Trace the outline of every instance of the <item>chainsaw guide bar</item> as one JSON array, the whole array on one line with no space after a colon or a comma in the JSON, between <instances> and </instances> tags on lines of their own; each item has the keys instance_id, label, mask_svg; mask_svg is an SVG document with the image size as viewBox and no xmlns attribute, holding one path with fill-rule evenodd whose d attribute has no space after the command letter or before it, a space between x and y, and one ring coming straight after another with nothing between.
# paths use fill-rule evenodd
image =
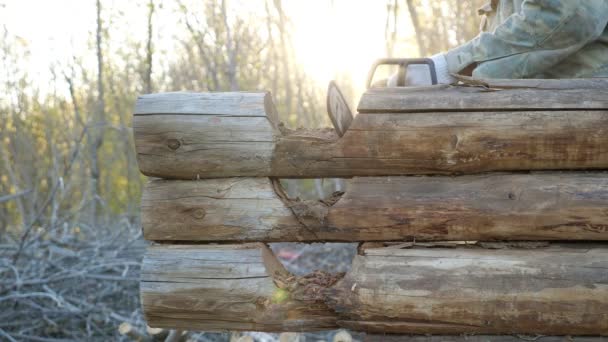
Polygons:
<instances>
[{"instance_id":1,"label":"chainsaw guide bar","mask_svg":"<svg viewBox=\"0 0 608 342\"><path fill-rule=\"evenodd\" d=\"M351 109L350 109L346 100L335 82L336 81L330 81L328 86L327 97L327 112L337 134L342 137L353 121L353 115Z\"/></svg>"}]
</instances>

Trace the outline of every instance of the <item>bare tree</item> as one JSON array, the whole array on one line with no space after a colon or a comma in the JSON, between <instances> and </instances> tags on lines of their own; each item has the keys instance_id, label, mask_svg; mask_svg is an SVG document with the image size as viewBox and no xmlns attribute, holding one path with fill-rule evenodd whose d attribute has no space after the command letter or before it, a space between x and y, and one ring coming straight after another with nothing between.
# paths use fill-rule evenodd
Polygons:
<instances>
[{"instance_id":1,"label":"bare tree","mask_svg":"<svg viewBox=\"0 0 608 342\"><path fill-rule=\"evenodd\" d=\"M449 39L448 27L450 20L446 20L442 13L441 3L435 2L431 4L432 11L433 25L440 34L437 35L437 39L435 42L436 46L435 49L439 51L445 51L450 48Z\"/></svg>"},{"instance_id":2,"label":"bare tree","mask_svg":"<svg viewBox=\"0 0 608 342\"><path fill-rule=\"evenodd\" d=\"M427 56L427 50L424 43L420 24L417 10L412 0L407 0L408 11L409 11L412 24L414 28L417 43L420 56Z\"/></svg>"},{"instance_id":3,"label":"bare tree","mask_svg":"<svg viewBox=\"0 0 608 342\"><path fill-rule=\"evenodd\" d=\"M393 56L394 52L395 45L397 42L397 32L399 12L399 0L389 0L387 3L387 13L385 25L385 35L386 51L386 55L390 57Z\"/></svg>"},{"instance_id":4,"label":"bare tree","mask_svg":"<svg viewBox=\"0 0 608 342\"><path fill-rule=\"evenodd\" d=\"M284 80L284 84L286 111L287 115L292 115L292 85L290 79L291 76L289 63L289 56L287 42L287 34L286 30L287 20L282 5L282 0L274 0L274 5L278 15L278 25L281 55L282 55L280 61L282 64L282 68Z\"/></svg>"},{"instance_id":5,"label":"bare tree","mask_svg":"<svg viewBox=\"0 0 608 342\"><path fill-rule=\"evenodd\" d=\"M278 56L275 45L273 42L274 38L273 34L274 18L272 14L267 0L265 2L265 9L267 17L266 22L266 26L268 38L268 43L267 41L269 57L271 60L278 61ZM269 65L269 68L272 68L272 72L271 89L272 93L276 95L278 90L279 74L279 69L276 64L274 65Z\"/></svg>"},{"instance_id":6,"label":"bare tree","mask_svg":"<svg viewBox=\"0 0 608 342\"><path fill-rule=\"evenodd\" d=\"M230 91L237 91L239 87L237 79L237 57L239 50L239 41L233 39L231 32L231 27L228 21L228 16L226 8L226 0L221 0L221 13L223 21L226 39L226 44L228 59L228 65L226 71L230 86Z\"/></svg>"},{"instance_id":7,"label":"bare tree","mask_svg":"<svg viewBox=\"0 0 608 342\"><path fill-rule=\"evenodd\" d=\"M219 90L220 86L216 64L214 59L210 58L211 52L209 48L205 43L205 38L209 33L208 28L206 28L201 32L198 28L202 26L197 20L195 26L191 23L187 15L189 13L188 9L181 1L177 0L183 13L186 18L185 23L188 30L202 60L204 65L204 73L206 77L205 87L202 89L209 90ZM189 41L182 42L189 53Z\"/></svg>"},{"instance_id":8,"label":"bare tree","mask_svg":"<svg viewBox=\"0 0 608 342\"><path fill-rule=\"evenodd\" d=\"M147 35L146 52L146 70L144 76L144 91L147 93L152 93L152 81L151 77L152 73L153 51L153 18L155 7L154 0L149 0L148 7Z\"/></svg>"},{"instance_id":9,"label":"bare tree","mask_svg":"<svg viewBox=\"0 0 608 342\"><path fill-rule=\"evenodd\" d=\"M104 93L104 63L102 45L103 41L103 32L102 9L101 0L96 0L96 44L97 66L97 107L94 113L89 136L91 159L91 185L90 190L93 198L92 213L93 225L98 226L98 219L102 207L101 202L100 166L101 162L99 153L103 143L103 134L104 130L106 113Z\"/></svg>"}]
</instances>

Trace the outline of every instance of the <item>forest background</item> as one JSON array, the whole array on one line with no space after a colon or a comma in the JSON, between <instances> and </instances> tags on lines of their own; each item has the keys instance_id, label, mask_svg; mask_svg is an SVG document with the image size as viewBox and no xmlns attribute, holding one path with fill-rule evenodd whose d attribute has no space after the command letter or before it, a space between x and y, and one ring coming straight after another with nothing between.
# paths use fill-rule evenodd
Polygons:
<instances>
[{"instance_id":1,"label":"forest background","mask_svg":"<svg viewBox=\"0 0 608 342\"><path fill-rule=\"evenodd\" d=\"M329 79L336 79L355 109L369 67L376 57L424 57L459 45L477 35L479 22L476 11L482 1L438 0L409 0L369 1L327 0L311 1L289 0L135 0L39 1L0 0L0 340L27 340L38 341L130 339L126 332L150 336L156 331L146 330L138 299L138 272L145 243L140 236L139 204L144 178L138 170L131 129L131 114L138 95L153 92L271 90L282 121L289 127L329 127L325 109L325 91ZM318 247L311 257L322 258L328 267L348 267L348 246L332 244ZM290 192L313 197L323 192L313 180L290 183ZM298 246L282 245L289 263L298 268ZM220 340L227 335L190 333L190 340Z\"/></svg>"}]
</instances>

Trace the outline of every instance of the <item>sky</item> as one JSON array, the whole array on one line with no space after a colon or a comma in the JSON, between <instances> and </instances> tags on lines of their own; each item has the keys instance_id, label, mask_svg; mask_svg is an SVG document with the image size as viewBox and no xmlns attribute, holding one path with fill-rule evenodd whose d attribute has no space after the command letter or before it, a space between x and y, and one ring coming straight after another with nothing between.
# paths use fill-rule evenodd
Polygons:
<instances>
[{"instance_id":1,"label":"sky","mask_svg":"<svg viewBox=\"0 0 608 342\"><path fill-rule=\"evenodd\" d=\"M312 78L321 84L327 84L337 73L349 75L356 88L362 88L369 68L374 60L385 56L384 31L387 2L375 0L284 0L284 9L293 22L293 41L298 61ZM95 0L0 0L0 25L5 25L11 34L18 35L32 52L26 66L37 80L50 79L49 65L53 63L61 65L68 63L74 55L81 56L94 66L94 50L88 48L91 44L95 27ZM120 9L129 17L129 22L111 22L109 35L127 35L126 39L145 40L146 19L145 1L102 0L102 4L108 8ZM181 34L183 29L176 25L177 17L171 6L174 1L158 1L164 5L156 11L156 47L170 51L175 36ZM228 4L238 11L248 7L263 11L264 0L228 0ZM410 24L406 16L400 24L400 36L414 39Z\"/></svg>"}]
</instances>

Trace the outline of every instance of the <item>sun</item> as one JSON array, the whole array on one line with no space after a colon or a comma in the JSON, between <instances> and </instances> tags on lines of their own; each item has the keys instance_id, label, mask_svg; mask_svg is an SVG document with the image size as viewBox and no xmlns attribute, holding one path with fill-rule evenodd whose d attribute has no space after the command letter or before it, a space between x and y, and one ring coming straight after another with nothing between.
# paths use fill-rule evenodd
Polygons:
<instances>
[{"instance_id":1,"label":"sun","mask_svg":"<svg viewBox=\"0 0 608 342\"><path fill-rule=\"evenodd\" d=\"M355 102L365 90L366 78L372 65L377 58L387 57L385 31L387 15L386 3L377 1L331 0L333 1L284 1L284 7L289 15L293 24L293 40L297 61L311 78L321 86L326 86L331 79L350 79L351 84L337 84L352 87ZM415 34L408 15L402 11L397 22L400 40L396 44L395 57L419 57L415 54Z\"/></svg>"},{"instance_id":2,"label":"sun","mask_svg":"<svg viewBox=\"0 0 608 342\"><path fill-rule=\"evenodd\" d=\"M374 60L385 55L384 31L385 9L384 5L376 1L354 1L337 0L324 2L286 1L284 6L290 15L293 23L293 39L297 61L314 81L325 84L340 74L347 75L351 79L355 88L363 89L368 70Z\"/></svg>"}]
</instances>

